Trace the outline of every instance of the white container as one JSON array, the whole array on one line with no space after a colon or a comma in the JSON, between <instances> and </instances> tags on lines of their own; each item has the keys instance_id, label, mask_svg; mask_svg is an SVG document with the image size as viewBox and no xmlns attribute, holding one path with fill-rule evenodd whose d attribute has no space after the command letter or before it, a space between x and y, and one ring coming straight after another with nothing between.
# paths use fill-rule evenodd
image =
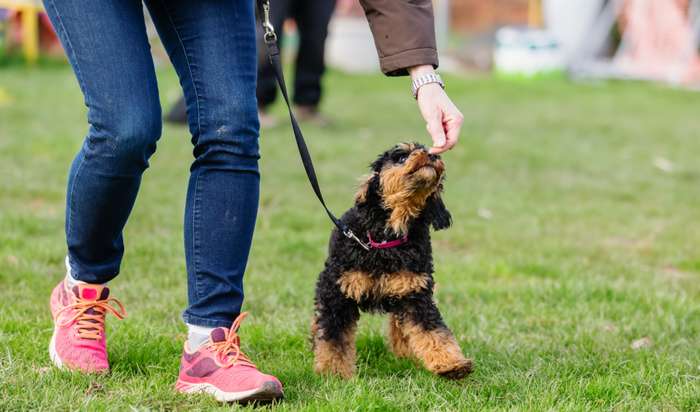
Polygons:
<instances>
[{"instance_id":1,"label":"white container","mask_svg":"<svg viewBox=\"0 0 700 412\"><path fill-rule=\"evenodd\" d=\"M562 71L564 67L563 55L556 39L546 31L512 27L505 27L498 30L496 34L496 45L494 51L494 70L500 74L530 77L535 75Z\"/></svg>"}]
</instances>

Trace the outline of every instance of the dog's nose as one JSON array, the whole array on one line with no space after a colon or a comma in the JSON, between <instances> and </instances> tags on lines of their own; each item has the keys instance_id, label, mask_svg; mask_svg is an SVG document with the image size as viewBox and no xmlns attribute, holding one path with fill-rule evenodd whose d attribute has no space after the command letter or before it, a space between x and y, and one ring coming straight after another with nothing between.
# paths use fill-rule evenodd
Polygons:
<instances>
[{"instance_id":1,"label":"dog's nose","mask_svg":"<svg viewBox=\"0 0 700 412\"><path fill-rule=\"evenodd\" d=\"M439 156L434 154L429 154L429 160L433 162L437 161L439 158Z\"/></svg>"}]
</instances>

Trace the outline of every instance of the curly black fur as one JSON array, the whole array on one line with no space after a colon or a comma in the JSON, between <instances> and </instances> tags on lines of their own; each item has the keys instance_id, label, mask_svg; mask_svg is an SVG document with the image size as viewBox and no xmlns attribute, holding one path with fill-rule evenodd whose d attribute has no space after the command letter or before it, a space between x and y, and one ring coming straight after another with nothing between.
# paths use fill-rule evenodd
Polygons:
<instances>
[{"instance_id":1,"label":"curly black fur","mask_svg":"<svg viewBox=\"0 0 700 412\"><path fill-rule=\"evenodd\" d=\"M423 193L429 193L422 204L422 211L408 220L408 242L394 248L365 250L356 241L345 236L336 229L332 232L329 244L329 254L317 283L315 301L316 305L314 339L328 341L338 346L338 350L346 350L345 334L354 326L360 315L360 310L369 312L392 313L402 320L407 320L427 332L438 330L449 332L433 300L433 265L429 226L436 230L445 229L451 225L451 217L441 198L444 165L438 155L429 155L425 147L416 143L398 145L379 156L371 165L372 174L364 184L354 206L340 218L357 236L366 240L368 231L374 240L391 240L401 237L388 224L392 211L387 205L382 180L383 173L391 168L398 173L403 173L401 183ZM342 276L348 272L360 272L375 280L400 272L426 277L424 285L419 289L401 296L394 296L369 293L356 300L344 294L339 283ZM407 166L408 161L415 163L420 161L437 171L436 177L427 183L423 181L416 182L411 170L421 165Z\"/></svg>"}]
</instances>

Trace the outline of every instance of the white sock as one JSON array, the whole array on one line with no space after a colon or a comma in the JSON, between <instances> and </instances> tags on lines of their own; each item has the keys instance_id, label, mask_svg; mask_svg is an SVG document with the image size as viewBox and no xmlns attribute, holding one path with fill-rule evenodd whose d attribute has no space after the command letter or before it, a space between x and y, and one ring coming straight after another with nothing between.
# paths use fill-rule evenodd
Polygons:
<instances>
[{"instance_id":1,"label":"white sock","mask_svg":"<svg viewBox=\"0 0 700 412\"><path fill-rule=\"evenodd\" d=\"M86 283L73 278L70 265L68 256L66 256L65 261L66 270L66 274L65 281L68 288L68 289L72 289L73 287L79 283Z\"/></svg>"},{"instance_id":2,"label":"white sock","mask_svg":"<svg viewBox=\"0 0 700 412\"><path fill-rule=\"evenodd\" d=\"M72 289L75 285L80 284L84 284L88 282L86 282L75 279L72 275L71 266L70 268L69 259L67 255L65 259L66 273L65 279L68 289ZM100 285L104 285L106 284L102 284Z\"/></svg>"},{"instance_id":3,"label":"white sock","mask_svg":"<svg viewBox=\"0 0 700 412\"><path fill-rule=\"evenodd\" d=\"M188 330L188 338L187 342L190 351L194 351L200 348L202 344L206 342L209 339L210 333L214 328L210 327L205 327L191 324L187 324Z\"/></svg>"}]
</instances>

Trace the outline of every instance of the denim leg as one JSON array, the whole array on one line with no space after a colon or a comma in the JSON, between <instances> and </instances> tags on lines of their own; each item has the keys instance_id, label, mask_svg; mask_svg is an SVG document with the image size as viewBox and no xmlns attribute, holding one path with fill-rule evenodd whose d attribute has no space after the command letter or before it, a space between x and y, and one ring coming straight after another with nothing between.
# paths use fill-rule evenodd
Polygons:
<instances>
[{"instance_id":1,"label":"denim leg","mask_svg":"<svg viewBox=\"0 0 700 412\"><path fill-rule=\"evenodd\" d=\"M243 277L251 244L257 211L259 193L257 101L255 92L256 67L255 20L252 0L147 0L146 2L160 36L179 76L186 100L189 126L194 146L194 156L185 209L184 232L188 279L189 307L184 311L183 318L187 323L203 326L229 326L240 311L243 300Z\"/></svg>"},{"instance_id":2,"label":"denim leg","mask_svg":"<svg viewBox=\"0 0 700 412\"><path fill-rule=\"evenodd\" d=\"M82 90L88 111L89 130L80 151L77 155L70 170L67 193L66 218L66 232L69 260L73 276L77 279L91 283L104 283L117 276L124 249L122 231L134 203L143 172L148 166L148 160L154 151L161 132L161 116L156 80L145 27L141 2L137 0L59 0L44 0L45 7L64 47Z\"/></svg>"}]
</instances>

